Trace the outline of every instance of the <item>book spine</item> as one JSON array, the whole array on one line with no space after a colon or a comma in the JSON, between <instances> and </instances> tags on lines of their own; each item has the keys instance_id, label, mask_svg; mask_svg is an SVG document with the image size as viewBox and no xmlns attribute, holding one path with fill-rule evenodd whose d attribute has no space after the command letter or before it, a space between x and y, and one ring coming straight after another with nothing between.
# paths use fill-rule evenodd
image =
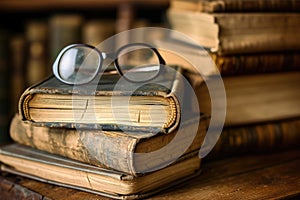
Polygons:
<instances>
[{"instance_id":1,"label":"book spine","mask_svg":"<svg viewBox=\"0 0 300 200\"><path fill-rule=\"evenodd\" d=\"M14 114L18 112L18 101L26 87L25 76L24 78L25 70L25 37L22 36L24 35L16 35L11 38L10 43L10 51L11 57L10 55L11 71L11 78L10 76L11 82L10 81L11 86L11 113Z\"/></svg>"},{"instance_id":2,"label":"book spine","mask_svg":"<svg viewBox=\"0 0 300 200\"><path fill-rule=\"evenodd\" d=\"M268 151L281 150L298 147L298 141L300 140L300 136L299 132L300 128L300 119L287 119L287 120L276 122L272 122L261 124L244 126L242 127L225 127L217 143L214 147L208 158L217 158L236 155L251 153L268 152Z\"/></svg>"},{"instance_id":3,"label":"book spine","mask_svg":"<svg viewBox=\"0 0 300 200\"><path fill-rule=\"evenodd\" d=\"M8 41L9 38L8 31L3 29L0 29L0 144L4 144L8 142L9 141L9 137L8 130L9 126L10 110L9 111L10 105L9 97L10 95L10 87L8 59L7 60L8 56L7 50L9 46Z\"/></svg>"},{"instance_id":4,"label":"book spine","mask_svg":"<svg viewBox=\"0 0 300 200\"><path fill-rule=\"evenodd\" d=\"M300 10L300 2L297 0L241 0L212 0L214 1L208 0L200 0L197 7L199 11L206 12L249 12L253 11L258 12L295 12Z\"/></svg>"},{"instance_id":5,"label":"book spine","mask_svg":"<svg viewBox=\"0 0 300 200\"><path fill-rule=\"evenodd\" d=\"M26 41L27 51L26 76L26 81L27 85L31 85L36 83L40 81L46 77L46 75L50 73L50 67L48 67L47 54L47 49L48 29L48 24L42 21L31 21L26 24Z\"/></svg>"},{"instance_id":6,"label":"book spine","mask_svg":"<svg viewBox=\"0 0 300 200\"><path fill-rule=\"evenodd\" d=\"M257 28L255 27L245 28L231 28L233 29L223 28L221 30L216 37L217 38L229 37L247 35L251 35L270 34L291 34L300 32L300 27L290 26L275 26L273 27L265 27L267 28L261 27ZM199 34L203 35L200 31Z\"/></svg>"},{"instance_id":7,"label":"book spine","mask_svg":"<svg viewBox=\"0 0 300 200\"><path fill-rule=\"evenodd\" d=\"M73 14L75 15L55 15L49 18L49 26L50 30L49 35L50 60L50 64L54 62L59 52L66 46L75 43L80 43L81 41L81 27L83 23L83 19L81 15L77 15Z\"/></svg>"},{"instance_id":8,"label":"book spine","mask_svg":"<svg viewBox=\"0 0 300 200\"><path fill-rule=\"evenodd\" d=\"M138 140L131 137L116 135L118 133L112 132L105 132L98 130L91 131L87 130L82 130L58 128L44 127L33 126L29 123L25 123L16 115L11 122L10 131L10 135L13 140L18 143L51 153L69 158L93 165L103 167L110 168L130 174L134 174L135 173L132 166L132 153Z\"/></svg>"},{"instance_id":9,"label":"book spine","mask_svg":"<svg viewBox=\"0 0 300 200\"><path fill-rule=\"evenodd\" d=\"M211 55L213 59L221 74L225 76L238 75L248 74L263 73L280 72L284 71L299 70L300 68L300 52L287 52L285 53L276 53L254 54L239 54L227 56L220 56L216 54Z\"/></svg>"},{"instance_id":10,"label":"book spine","mask_svg":"<svg viewBox=\"0 0 300 200\"><path fill-rule=\"evenodd\" d=\"M213 14L207 14L207 16L212 16L215 18L214 21L216 23L220 26L220 29L233 29L231 28L240 29L245 28L249 29L254 28L278 28L297 27L300 22L300 15L297 13L217 13ZM200 15L199 14L198 20L203 20L205 16L204 14ZM193 14L196 16L198 15Z\"/></svg>"},{"instance_id":11,"label":"book spine","mask_svg":"<svg viewBox=\"0 0 300 200\"><path fill-rule=\"evenodd\" d=\"M82 28L82 39L83 43L92 45L96 47L96 46L100 45L103 41L112 36L115 34L115 22L112 20L106 19L101 19L97 20L90 20L85 22ZM109 48L113 48L112 46Z\"/></svg>"},{"instance_id":12,"label":"book spine","mask_svg":"<svg viewBox=\"0 0 300 200\"><path fill-rule=\"evenodd\" d=\"M219 47L216 51L221 55L239 54L244 53L257 53L270 52L295 51L300 50L300 40L297 40L297 32L284 32L282 33L259 34L253 35L248 35L232 36L224 37L220 39Z\"/></svg>"}]
</instances>

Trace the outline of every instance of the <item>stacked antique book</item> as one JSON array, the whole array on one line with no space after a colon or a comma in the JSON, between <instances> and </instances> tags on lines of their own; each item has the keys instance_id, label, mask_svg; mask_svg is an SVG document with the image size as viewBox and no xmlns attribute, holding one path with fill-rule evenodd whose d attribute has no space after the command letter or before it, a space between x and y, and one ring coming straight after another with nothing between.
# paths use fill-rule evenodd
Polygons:
<instances>
[{"instance_id":1,"label":"stacked antique book","mask_svg":"<svg viewBox=\"0 0 300 200\"><path fill-rule=\"evenodd\" d=\"M170 34L171 40L179 45L191 48L204 47L209 50L209 54L216 65L223 79L227 97L227 106L225 124L222 134L214 150L210 155L228 155L259 151L275 150L299 145L300 112L299 105L300 91L299 87L300 81L300 44L298 39L300 16L300 2L293 0L276 0L272 1L262 0L248 0L244 1L234 0L172 0L167 15L171 28L184 34L194 41L192 45L177 34ZM210 96L201 77L191 71L189 75L191 82L195 84L201 111L205 113L211 113L211 105Z\"/></svg>"},{"instance_id":2,"label":"stacked antique book","mask_svg":"<svg viewBox=\"0 0 300 200\"><path fill-rule=\"evenodd\" d=\"M152 194L199 174L201 160L198 155L199 150L206 132L206 123L202 116L196 117L192 116L183 118L181 112L184 106L180 102L180 98L183 98L184 84L181 79L180 68L176 67L166 71L157 77L157 84L145 84L141 87L136 83L129 83L116 90L116 85L120 76L113 74L103 75L99 82L74 86L60 81L53 76L27 89L20 98L19 113L13 119L11 123L10 135L16 143L2 148L0 152L1 170L4 171L55 184L78 189L114 198L126 199L141 198Z\"/></svg>"},{"instance_id":3,"label":"stacked antique book","mask_svg":"<svg viewBox=\"0 0 300 200\"><path fill-rule=\"evenodd\" d=\"M6 89L9 88L9 82L8 73L9 75L8 61L7 57L8 55L7 48L8 46L7 41L9 33L6 31L2 29L0 29L0 81L0 120L0 145L3 144L8 143L9 139L8 140L9 137L7 133L8 132L9 124L9 106L8 108L9 100L9 91Z\"/></svg>"}]
</instances>

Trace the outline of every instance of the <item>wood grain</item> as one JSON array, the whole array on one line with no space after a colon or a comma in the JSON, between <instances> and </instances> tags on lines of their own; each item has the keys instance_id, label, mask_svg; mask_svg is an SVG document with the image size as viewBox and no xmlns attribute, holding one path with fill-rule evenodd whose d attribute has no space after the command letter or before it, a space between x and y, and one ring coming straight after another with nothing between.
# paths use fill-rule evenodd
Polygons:
<instances>
[{"instance_id":1,"label":"wood grain","mask_svg":"<svg viewBox=\"0 0 300 200\"><path fill-rule=\"evenodd\" d=\"M204 161L202 168L203 172L200 176L190 181L163 192L148 199L156 200L189 199L268 199L291 198L300 197L300 173L299 169L300 163L300 149L293 150L276 153L266 154L252 155L241 157L234 157L216 161ZM41 195L45 198L56 200L61 199L66 199L108 200L109 198L65 188L42 183L28 179L18 177L17 184L21 187L33 192ZM1 182L8 179L13 182L12 177L15 177L11 175L1 179L0 192L10 187Z\"/></svg>"},{"instance_id":2,"label":"wood grain","mask_svg":"<svg viewBox=\"0 0 300 200\"><path fill-rule=\"evenodd\" d=\"M285 198L300 195L300 173L298 169L300 165L300 153L299 149L294 151L289 151L276 154L255 155L244 157L237 157L203 164L203 174L186 184L177 187L170 191L152 198L150 199L160 199L167 200L176 198L177 199L228 199L268 199Z\"/></svg>"}]
</instances>

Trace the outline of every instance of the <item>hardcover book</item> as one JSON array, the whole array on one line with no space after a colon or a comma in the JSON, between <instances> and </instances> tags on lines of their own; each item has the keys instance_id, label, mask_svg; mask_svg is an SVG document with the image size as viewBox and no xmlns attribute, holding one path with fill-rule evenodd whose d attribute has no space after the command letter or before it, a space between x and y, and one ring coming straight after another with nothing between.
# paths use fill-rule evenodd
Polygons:
<instances>
[{"instance_id":1,"label":"hardcover book","mask_svg":"<svg viewBox=\"0 0 300 200\"><path fill-rule=\"evenodd\" d=\"M296 38L299 31L300 13L214 13L206 13L184 10L179 10L170 8L167 12L167 17L173 29L181 32L192 38L201 45L210 49L210 51L223 55L227 55L247 53L259 53L300 50L300 43ZM182 38L177 38L177 35L171 34L174 39L182 40Z\"/></svg>"},{"instance_id":2,"label":"hardcover book","mask_svg":"<svg viewBox=\"0 0 300 200\"><path fill-rule=\"evenodd\" d=\"M156 170L162 166L166 166L176 161L181 156L200 149L206 133L208 119L202 116L199 123L199 117L194 118L192 117L181 124L180 128L167 134L161 133L154 134L150 132L137 132L109 131L86 129L79 129L59 128L43 126L34 126L33 123L22 121L17 114L11 122L10 135L15 142L41 150L73 159L96 166L109 168L136 176L139 174Z\"/></svg>"},{"instance_id":3,"label":"hardcover book","mask_svg":"<svg viewBox=\"0 0 300 200\"><path fill-rule=\"evenodd\" d=\"M102 76L99 82L84 85L76 86L64 84L59 81L55 77L51 77L34 86L28 88L23 94L20 99L19 108L19 112L24 120L33 122L37 125L41 125L54 127L83 128L91 128L109 130L133 130L157 132L170 132L175 129L180 120L181 110L180 100L182 99L184 92L184 84L180 68L176 70L166 67L165 72L160 75L152 82L140 84L134 83L118 84L119 76L111 74Z\"/></svg>"},{"instance_id":4,"label":"hardcover book","mask_svg":"<svg viewBox=\"0 0 300 200\"><path fill-rule=\"evenodd\" d=\"M9 97L10 93L9 88L10 84L8 83L10 82L9 77L9 64L8 55L9 55L7 50L9 46L8 42L9 38L9 33L7 30L0 28L0 144L4 144L9 142L8 128L9 128L10 106L10 101Z\"/></svg>"},{"instance_id":5,"label":"hardcover book","mask_svg":"<svg viewBox=\"0 0 300 200\"><path fill-rule=\"evenodd\" d=\"M49 43L50 63L53 63L58 54L61 50L64 47L70 44L79 43L81 42L82 34L81 34L83 22L84 20L82 15L78 14L55 14L49 18Z\"/></svg>"},{"instance_id":6,"label":"hardcover book","mask_svg":"<svg viewBox=\"0 0 300 200\"><path fill-rule=\"evenodd\" d=\"M93 19L95 20L88 20L83 24L82 31L82 42L85 44L89 44L95 46L99 45L100 44L108 38L114 35L116 27L115 20L105 19L97 19L99 20Z\"/></svg>"},{"instance_id":7,"label":"hardcover book","mask_svg":"<svg viewBox=\"0 0 300 200\"><path fill-rule=\"evenodd\" d=\"M300 51L274 52L261 53L243 54L224 55L220 55L217 53L209 53L202 47L192 45L186 42L183 42L166 37L162 40L156 40L155 43L159 46L169 49L180 49L180 54L166 51L159 49L166 62L170 64L180 64L181 67L191 73L199 74L199 71L188 60L194 60L205 64L201 64L202 75L211 76L217 74L217 69L222 76L231 76L244 75L291 71L298 71L300 68Z\"/></svg>"},{"instance_id":8,"label":"hardcover book","mask_svg":"<svg viewBox=\"0 0 300 200\"><path fill-rule=\"evenodd\" d=\"M181 9L202 12L206 12L210 13L215 12L295 12L300 11L300 2L297 0L170 0L171 7L175 9Z\"/></svg>"},{"instance_id":9,"label":"hardcover book","mask_svg":"<svg viewBox=\"0 0 300 200\"><path fill-rule=\"evenodd\" d=\"M292 118L260 123L237 126L228 127L224 127L221 135L213 149L210 153L207 158L212 159L218 159L230 156L239 155L244 155L246 154L257 153L279 151L295 148L299 147L300 141L300 136L299 132L300 128L300 118L298 117L296 118Z\"/></svg>"},{"instance_id":10,"label":"hardcover book","mask_svg":"<svg viewBox=\"0 0 300 200\"><path fill-rule=\"evenodd\" d=\"M10 65L11 69L10 72L11 74L10 79L11 90L10 94L11 104L11 113L13 114L17 112L18 112L18 102L21 95L26 88L26 79L24 75L26 70L25 63L25 54L26 40L24 36L22 35L15 35L10 38L9 42L10 54Z\"/></svg>"},{"instance_id":11,"label":"hardcover book","mask_svg":"<svg viewBox=\"0 0 300 200\"><path fill-rule=\"evenodd\" d=\"M7 146L1 147L0 151L1 171L7 172L23 176L45 182L89 192L117 199L134 199L143 198L175 185L199 174L200 170L200 160L198 156L192 154L181 159L172 165L155 172L146 174L142 176L136 177L116 171L100 167L96 167L72 160L50 154L17 144L12 144Z\"/></svg>"},{"instance_id":12,"label":"hardcover book","mask_svg":"<svg viewBox=\"0 0 300 200\"><path fill-rule=\"evenodd\" d=\"M289 72L271 73L250 75L232 76L223 77L224 86L226 91L226 101L227 105L225 121L225 126L235 126L275 121L285 119L296 118L300 116L300 109L299 105L300 93L300 71L295 71L293 72ZM211 115L211 99L206 85L200 76L192 73L186 73L186 75L195 89L195 92L197 96L201 112ZM207 80L208 84L213 84L214 79ZM224 101L224 99L217 99L220 101ZM215 88L217 91L219 88Z\"/></svg>"},{"instance_id":13,"label":"hardcover book","mask_svg":"<svg viewBox=\"0 0 300 200\"><path fill-rule=\"evenodd\" d=\"M26 25L26 51L28 52L26 56L26 82L27 86L34 84L46 78L50 74L49 65L48 67L49 62L48 57L48 47L47 43L48 37L48 25L47 21L35 21L31 20Z\"/></svg>"},{"instance_id":14,"label":"hardcover book","mask_svg":"<svg viewBox=\"0 0 300 200\"><path fill-rule=\"evenodd\" d=\"M294 71L298 71L300 68L300 51L293 51L289 52L276 52L264 53L242 54L238 54L226 56L221 56L217 54L210 54L217 67L222 75L227 76L244 75L257 74L279 72Z\"/></svg>"}]
</instances>

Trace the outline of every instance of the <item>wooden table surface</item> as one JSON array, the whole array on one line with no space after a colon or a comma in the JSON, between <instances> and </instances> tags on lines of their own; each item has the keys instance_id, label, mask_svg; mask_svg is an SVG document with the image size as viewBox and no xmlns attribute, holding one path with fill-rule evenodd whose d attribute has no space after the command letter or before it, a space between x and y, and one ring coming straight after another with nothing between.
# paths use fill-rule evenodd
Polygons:
<instances>
[{"instance_id":1,"label":"wooden table surface","mask_svg":"<svg viewBox=\"0 0 300 200\"><path fill-rule=\"evenodd\" d=\"M300 149L296 149L283 152L244 156L236 157L213 161L204 161L202 165L202 174L199 176L185 183L150 197L147 199L158 200L186 200L193 199L197 200L204 199L223 199L221 200L231 199L300 199ZM0 176L0 199L8 200L17 199L38 199L47 200L51 199L56 200L61 199L76 200L80 199L89 200L108 200L109 198L99 196L75 190L65 188L43 183L20 177L8 174Z\"/></svg>"}]
</instances>

